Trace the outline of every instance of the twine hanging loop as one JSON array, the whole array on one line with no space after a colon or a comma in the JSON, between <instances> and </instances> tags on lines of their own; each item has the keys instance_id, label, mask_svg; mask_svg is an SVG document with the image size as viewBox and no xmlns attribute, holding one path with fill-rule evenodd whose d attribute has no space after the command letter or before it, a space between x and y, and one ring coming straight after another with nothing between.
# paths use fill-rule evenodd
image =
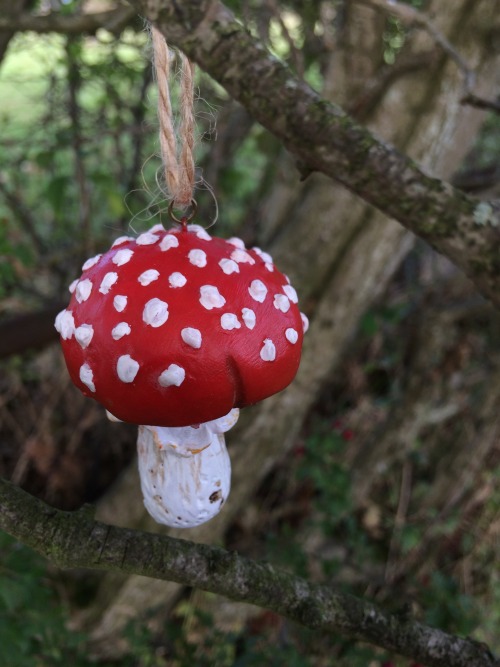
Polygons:
<instances>
[{"instance_id":1,"label":"twine hanging loop","mask_svg":"<svg viewBox=\"0 0 500 667\"><path fill-rule=\"evenodd\" d=\"M193 199L195 172L193 153L195 131L194 110L194 76L195 66L182 52L178 52L180 63L180 101L179 124L176 132L170 95L169 83L171 67L171 55L165 39L159 30L151 26L154 58L154 65L158 89L158 109L160 145L166 185L171 199L169 210L173 208L184 209L192 203Z\"/></svg>"}]
</instances>

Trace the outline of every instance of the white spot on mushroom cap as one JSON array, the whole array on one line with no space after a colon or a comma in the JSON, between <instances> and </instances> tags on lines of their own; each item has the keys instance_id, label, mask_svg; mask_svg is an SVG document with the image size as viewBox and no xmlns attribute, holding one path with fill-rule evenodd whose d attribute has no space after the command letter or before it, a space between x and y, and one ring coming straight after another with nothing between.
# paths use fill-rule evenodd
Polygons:
<instances>
[{"instance_id":1,"label":"white spot on mushroom cap","mask_svg":"<svg viewBox=\"0 0 500 667\"><path fill-rule=\"evenodd\" d=\"M256 317L255 312L251 309L247 308L243 308L242 311L242 318L246 326L251 330L255 327L256 321Z\"/></svg>"},{"instance_id":2,"label":"white spot on mushroom cap","mask_svg":"<svg viewBox=\"0 0 500 667\"><path fill-rule=\"evenodd\" d=\"M253 257L249 253L242 249L236 248L231 254L231 259L238 263L248 263L252 265L256 263Z\"/></svg>"},{"instance_id":3,"label":"white spot on mushroom cap","mask_svg":"<svg viewBox=\"0 0 500 667\"><path fill-rule=\"evenodd\" d=\"M127 305L128 297L124 295L116 295L113 300L113 305L114 307L117 312L121 312L125 309Z\"/></svg>"},{"instance_id":4,"label":"white spot on mushroom cap","mask_svg":"<svg viewBox=\"0 0 500 667\"><path fill-rule=\"evenodd\" d=\"M172 248L179 246L179 242L177 236L170 234L166 234L161 241L160 246L161 251L166 251Z\"/></svg>"},{"instance_id":5,"label":"white spot on mushroom cap","mask_svg":"<svg viewBox=\"0 0 500 667\"><path fill-rule=\"evenodd\" d=\"M241 239L237 237L232 237L226 241L237 248L244 250L245 249L245 245L242 239Z\"/></svg>"},{"instance_id":6,"label":"white spot on mushroom cap","mask_svg":"<svg viewBox=\"0 0 500 667\"><path fill-rule=\"evenodd\" d=\"M168 278L170 286L173 288L177 288L182 287L187 283L187 279L186 278L182 273L178 272L173 272Z\"/></svg>"},{"instance_id":7,"label":"white spot on mushroom cap","mask_svg":"<svg viewBox=\"0 0 500 667\"><path fill-rule=\"evenodd\" d=\"M131 334L131 329L130 325L126 322L121 322L112 329L111 334L114 340L118 340L127 335Z\"/></svg>"},{"instance_id":8,"label":"white spot on mushroom cap","mask_svg":"<svg viewBox=\"0 0 500 667\"><path fill-rule=\"evenodd\" d=\"M99 260L102 256L102 254L97 254L97 255L93 257L86 260L82 267L82 271L85 271L91 268L97 264Z\"/></svg>"},{"instance_id":9,"label":"white spot on mushroom cap","mask_svg":"<svg viewBox=\"0 0 500 667\"><path fill-rule=\"evenodd\" d=\"M303 333L306 333L309 328L309 320L305 314L304 313L300 313L302 321L303 329Z\"/></svg>"},{"instance_id":10,"label":"white spot on mushroom cap","mask_svg":"<svg viewBox=\"0 0 500 667\"><path fill-rule=\"evenodd\" d=\"M294 344L297 342L298 338L298 332L293 328L287 328L285 332L285 335L287 339L290 343Z\"/></svg>"},{"instance_id":11,"label":"white spot on mushroom cap","mask_svg":"<svg viewBox=\"0 0 500 667\"><path fill-rule=\"evenodd\" d=\"M232 259L224 258L219 261L219 265L225 274L229 275L233 273L239 273L239 267L237 263Z\"/></svg>"},{"instance_id":12,"label":"white spot on mushroom cap","mask_svg":"<svg viewBox=\"0 0 500 667\"><path fill-rule=\"evenodd\" d=\"M252 248L255 253L259 255L259 256L264 262L272 264L273 262L271 255L266 252L262 251L259 247L254 247Z\"/></svg>"},{"instance_id":13,"label":"white spot on mushroom cap","mask_svg":"<svg viewBox=\"0 0 500 667\"><path fill-rule=\"evenodd\" d=\"M132 241L135 240L131 237L127 236L120 236L114 241L111 247L113 247L112 248L122 244L128 241Z\"/></svg>"},{"instance_id":14,"label":"white spot on mushroom cap","mask_svg":"<svg viewBox=\"0 0 500 667\"><path fill-rule=\"evenodd\" d=\"M153 234L157 233L161 233L165 232L165 228L164 227L161 223L156 223L149 231L149 233Z\"/></svg>"},{"instance_id":15,"label":"white spot on mushroom cap","mask_svg":"<svg viewBox=\"0 0 500 667\"><path fill-rule=\"evenodd\" d=\"M265 264L265 268L270 272L273 272L274 270L274 265L266 262Z\"/></svg>"},{"instance_id":16,"label":"white spot on mushroom cap","mask_svg":"<svg viewBox=\"0 0 500 667\"><path fill-rule=\"evenodd\" d=\"M95 385L93 379L93 371L87 363L84 363L80 368L79 373L79 377L82 383L86 385L90 391L95 392L96 390Z\"/></svg>"},{"instance_id":17,"label":"white spot on mushroom cap","mask_svg":"<svg viewBox=\"0 0 500 667\"><path fill-rule=\"evenodd\" d=\"M263 303L266 297L267 293L267 288L263 282L258 279L254 279L251 283L248 290L251 297L258 302Z\"/></svg>"},{"instance_id":18,"label":"white spot on mushroom cap","mask_svg":"<svg viewBox=\"0 0 500 667\"><path fill-rule=\"evenodd\" d=\"M292 303L297 304L298 302L298 296L296 290L289 284L282 286L283 290Z\"/></svg>"},{"instance_id":19,"label":"white spot on mushroom cap","mask_svg":"<svg viewBox=\"0 0 500 667\"><path fill-rule=\"evenodd\" d=\"M221 327L225 330L230 330L237 329L241 328L241 324L237 317L234 313L224 313L221 317Z\"/></svg>"},{"instance_id":20,"label":"white spot on mushroom cap","mask_svg":"<svg viewBox=\"0 0 500 667\"><path fill-rule=\"evenodd\" d=\"M112 261L116 266L121 266L129 262L134 253L131 249L126 248L117 251L115 255L113 256Z\"/></svg>"},{"instance_id":21,"label":"white spot on mushroom cap","mask_svg":"<svg viewBox=\"0 0 500 667\"><path fill-rule=\"evenodd\" d=\"M218 308L222 307L226 303L226 299L221 295L217 287L210 285L205 285L200 287L200 302L205 309L210 310L214 308Z\"/></svg>"},{"instance_id":22,"label":"white spot on mushroom cap","mask_svg":"<svg viewBox=\"0 0 500 667\"><path fill-rule=\"evenodd\" d=\"M290 308L290 301L286 295L280 294L275 294L273 303L274 307L284 313L288 312Z\"/></svg>"},{"instance_id":23,"label":"white spot on mushroom cap","mask_svg":"<svg viewBox=\"0 0 500 667\"><path fill-rule=\"evenodd\" d=\"M160 274L156 269L150 269L145 271L138 277L138 281L141 285L146 286L157 280Z\"/></svg>"},{"instance_id":24,"label":"white spot on mushroom cap","mask_svg":"<svg viewBox=\"0 0 500 667\"><path fill-rule=\"evenodd\" d=\"M110 412L107 409L106 411L106 415L109 421L110 420L112 422L117 422L115 423L122 422L122 421Z\"/></svg>"},{"instance_id":25,"label":"white spot on mushroom cap","mask_svg":"<svg viewBox=\"0 0 500 667\"><path fill-rule=\"evenodd\" d=\"M94 334L94 330L92 325L88 324L83 324L75 329L75 337L80 346L84 349L89 345L91 341Z\"/></svg>"},{"instance_id":26,"label":"white spot on mushroom cap","mask_svg":"<svg viewBox=\"0 0 500 667\"><path fill-rule=\"evenodd\" d=\"M196 234L197 237L203 240L210 241L212 240L212 238L202 226L195 224L190 224L188 225L187 226L187 230Z\"/></svg>"},{"instance_id":27,"label":"white spot on mushroom cap","mask_svg":"<svg viewBox=\"0 0 500 667\"><path fill-rule=\"evenodd\" d=\"M111 288L116 282L118 279L118 274L115 272L107 272L104 277L99 288L99 292L103 294L107 294Z\"/></svg>"},{"instance_id":28,"label":"white spot on mushroom cap","mask_svg":"<svg viewBox=\"0 0 500 667\"><path fill-rule=\"evenodd\" d=\"M63 339L66 340L71 339L75 330L75 324L72 312L65 309L64 308L56 317L54 326Z\"/></svg>"},{"instance_id":29,"label":"white spot on mushroom cap","mask_svg":"<svg viewBox=\"0 0 500 667\"><path fill-rule=\"evenodd\" d=\"M167 303L157 298L153 298L145 304L143 312L143 321L154 328L162 326L167 320L169 316L168 307Z\"/></svg>"},{"instance_id":30,"label":"white spot on mushroom cap","mask_svg":"<svg viewBox=\"0 0 500 667\"><path fill-rule=\"evenodd\" d=\"M117 373L120 380L125 383L131 383L135 378L139 370L139 363L135 360L129 355L123 355L119 357L117 364Z\"/></svg>"},{"instance_id":31,"label":"white spot on mushroom cap","mask_svg":"<svg viewBox=\"0 0 500 667\"><path fill-rule=\"evenodd\" d=\"M263 345L262 349L260 351L260 357L265 361L274 361L276 357L276 349L274 344L271 339L265 339Z\"/></svg>"},{"instance_id":32,"label":"white spot on mushroom cap","mask_svg":"<svg viewBox=\"0 0 500 667\"><path fill-rule=\"evenodd\" d=\"M188 327L181 330L181 337L184 342L188 345L195 349L200 349L202 342L202 336L200 330L190 327Z\"/></svg>"},{"instance_id":33,"label":"white spot on mushroom cap","mask_svg":"<svg viewBox=\"0 0 500 667\"><path fill-rule=\"evenodd\" d=\"M89 297L91 293L93 285L89 279L85 279L79 281L76 286L75 293L76 300L80 303L86 301Z\"/></svg>"},{"instance_id":34,"label":"white spot on mushroom cap","mask_svg":"<svg viewBox=\"0 0 500 667\"><path fill-rule=\"evenodd\" d=\"M79 279L75 279L69 286L68 289L71 294L73 294L75 291L76 287L77 283L78 285Z\"/></svg>"},{"instance_id":35,"label":"white spot on mushroom cap","mask_svg":"<svg viewBox=\"0 0 500 667\"><path fill-rule=\"evenodd\" d=\"M137 245L151 245L155 243L159 240L159 236L153 233L149 232L146 232L139 235L136 240Z\"/></svg>"},{"instance_id":36,"label":"white spot on mushroom cap","mask_svg":"<svg viewBox=\"0 0 500 667\"><path fill-rule=\"evenodd\" d=\"M159 383L162 387L175 386L180 386L183 382L185 378L185 369L176 364L170 364L168 368L162 372L158 379Z\"/></svg>"},{"instance_id":37,"label":"white spot on mushroom cap","mask_svg":"<svg viewBox=\"0 0 500 667\"><path fill-rule=\"evenodd\" d=\"M193 265L203 269L207 264L207 258L206 254L203 250L199 249L193 249L189 251L188 256L189 262Z\"/></svg>"}]
</instances>

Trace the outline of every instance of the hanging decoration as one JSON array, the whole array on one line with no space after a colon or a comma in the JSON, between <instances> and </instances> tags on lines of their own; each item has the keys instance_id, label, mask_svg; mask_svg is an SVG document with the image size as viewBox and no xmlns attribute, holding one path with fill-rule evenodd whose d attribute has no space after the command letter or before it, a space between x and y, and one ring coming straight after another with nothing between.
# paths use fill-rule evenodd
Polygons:
<instances>
[{"instance_id":1,"label":"hanging decoration","mask_svg":"<svg viewBox=\"0 0 500 667\"><path fill-rule=\"evenodd\" d=\"M180 124L176 141L169 90L170 54L163 36L153 27L152 34L159 95L158 108L161 150L170 202L169 214L175 226L166 230L159 224L136 237L124 236L116 239L109 250L85 261L82 276L70 285L71 298L68 307L58 314L55 324L72 381L83 393L103 404L111 420L139 424L138 461L145 506L156 522L175 527L192 527L207 521L219 512L229 495L231 468L223 434L237 422L240 408L251 405L285 388L293 380L298 368L307 318L299 312L297 294L287 277L278 271L270 255L258 248L246 248L241 238L213 238L201 225L190 223L197 209L193 195L195 170L194 165L193 65L181 54ZM178 219L173 209L190 211Z\"/></svg>"}]
</instances>

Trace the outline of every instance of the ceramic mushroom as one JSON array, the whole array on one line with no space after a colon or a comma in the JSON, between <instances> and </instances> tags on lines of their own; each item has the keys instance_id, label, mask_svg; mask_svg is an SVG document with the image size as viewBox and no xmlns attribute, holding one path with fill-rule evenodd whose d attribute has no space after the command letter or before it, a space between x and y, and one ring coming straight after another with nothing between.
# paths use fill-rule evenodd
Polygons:
<instances>
[{"instance_id":1,"label":"ceramic mushroom","mask_svg":"<svg viewBox=\"0 0 500 667\"><path fill-rule=\"evenodd\" d=\"M287 387L297 372L307 320L298 310L296 293L286 277L277 270L270 256L257 248L247 249L239 238L225 240L211 236L199 225L186 225L166 231L159 224L136 238L119 237L108 252L85 261L81 278L72 283L70 304L55 319L72 382L86 395L102 403L111 418L140 425L138 441L139 468L146 507L156 521L172 526L189 527L205 522L220 510L230 490L230 465L223 434L237 421L239 408L251 405Z\"/></svg>"}]
</instances>

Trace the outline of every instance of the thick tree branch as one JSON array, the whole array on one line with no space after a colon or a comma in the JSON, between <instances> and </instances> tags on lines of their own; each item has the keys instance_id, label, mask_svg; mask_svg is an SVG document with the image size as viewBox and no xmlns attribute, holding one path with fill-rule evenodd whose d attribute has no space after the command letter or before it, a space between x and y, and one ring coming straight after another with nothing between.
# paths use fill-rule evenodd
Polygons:
<instances>
[{"instance_id":1,"label":"thick tree branch","mask_svg":"<svg viewBox=\"0 0 500 667\"><path fill-rule=\"evenodd\" d=\"M431 667L499 667L500 663L485 646L469 639L462 639L423 625L405 615L389 614L370 602L336 591L331 587L315 585L263 562L252 561L220 548L155 534L115 527L94 521L91 513L85 509L71 513L54 509L8 482L0 479L0 527L61 567L82 567L123 572L172 581L220 594L233 600L246 602L267 608L315 630L335 631L363 640L422 662Z\"/></svg>"},{"instance_id":2,"label":"thick tree branch","mask_svg":"<svg viewBox=\"0 0 500 667\"><path fill-rule=\"evenodd\" d=\"M500 306L500 256L496 250L500 239L500 214L498 205L491 202L480 202L455 189L449 184L426 175L407 157L377 139L365 128L359 125L339 107L324 100L306 84L295 78L287 67L254 38L224 5L217 0L187 0L181 4L172 0L129 0L143 16L155 23L170 42L180 48L214 78L262 124L281 139L286 148L295 155L305 171L317 170L336 180L428 242L462 268L483 294Z\"/></svg>"},{"instance_id":3,"label":"thick tree branch","mask_svg":"<svg viewBox=\"0 0 500 667\"><path fill-rule=\"evenodd\" d=\"M42 15L37 15L25 13L14 16L0 16L0 30L15 31L31 31L39 33L59 32L69 35L95 34L100 27L114 33L120 33L123 29L132 19L135 11L128 7L121 6L115 9L101 12L66 15L55 12Z\"/></svg>"}]
</instances>

